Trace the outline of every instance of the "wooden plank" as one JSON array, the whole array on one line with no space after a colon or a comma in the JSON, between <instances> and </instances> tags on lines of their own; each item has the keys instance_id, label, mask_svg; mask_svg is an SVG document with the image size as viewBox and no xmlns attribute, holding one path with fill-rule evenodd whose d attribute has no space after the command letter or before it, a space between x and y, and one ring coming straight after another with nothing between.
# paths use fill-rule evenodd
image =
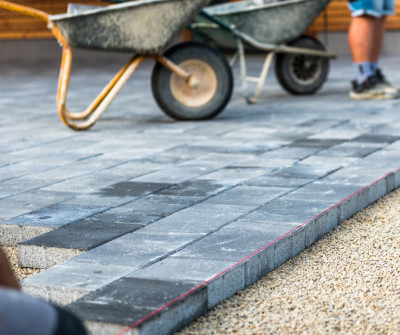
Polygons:
<instances>
[{"instance_id":1,"label":"wooden plank","mask_svg":"<svg viewBox=\"0 0 400 335\"><path fill-rule=\"evenodd\" d=\"M36 19L0 9L0 39L15 39L38 38L53 38L52 34L42 22ZM350 13L348 9L348 4L347 0L333 0L329 5L326 12L327 19L327 25L325 25L324 17L324 13L321 13L307 31L307 33L314 34L325 30L326 26L328 31L347 31L350 23ZM50 14L65 13L67 10L67 6L70 1L66 0L17 0L17 3L45 11ZM400 0L396 0L396 15L388 17L386 28L390 30L400 30ZM86 4L103 5L98 0L76 0L82 4ZM230 0L234 2L239 0Z\"/></svg>"},{"instance_id":2,"label":"wooden plank","mask_svg":"<svg viewBox=\"0 0 400 335\"><path fill-rule=\"evenodd\" d=\"M320 32L325 30L324 14L327 18L327 23L328 31L347 31L350 23L351 18L347 0L333 0L327 7L326 13L321 13L310 27L309 30L315 33ZM391 30L400 30L400 0L395 1L396 4L395 15L391 16L388 16L386 27L386 29Z\"/></svg>"},{"instance_id":3,"label":"wooden plank","mask_svg":"<svg viewBox=\"0 0 400 335\"><path fill-rule=\"evenodd\" d=\"M21 15L17 13L0 9L0 39L23 39L46 38L53 38L53 36L46 26L45 23L37 19ZM66 13L69 1L65 0L17 0L15 3L27 6L44 11L50 14ZM80 0L76 2L83 4L94 5L102 5L104 4L96 0Z\"/></svg>"}]
</instances>

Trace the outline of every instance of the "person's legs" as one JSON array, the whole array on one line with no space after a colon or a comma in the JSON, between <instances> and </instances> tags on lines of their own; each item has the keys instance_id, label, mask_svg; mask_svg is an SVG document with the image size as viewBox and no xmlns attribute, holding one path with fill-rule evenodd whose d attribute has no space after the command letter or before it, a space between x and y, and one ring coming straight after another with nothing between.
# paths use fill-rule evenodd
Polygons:
<instances>
[{"instance_id":1,"label":"person's legs","mask_svg":"<svg viewBox=\"0 0 400 335\"><path fill-rule=\"evenodd\" d=\"M379 85L384 88L385 91L388 95L396 97L398 96L399 92L398 88L394 87L387 81L385 77L382 73L379 67L379 61L384 39L386 16L384 16L374 21L374 48L371 55L371 61L375 76L377 80Z\"/></svg>"},{"instance_id":2,"label":"person's legs","mask_svg":"<svg viewBox=\"0 0 400 335\"><path fill-rule=\"evenodd\" d=\"M350 97L354 99L389 99L397 97L399 91L387 82L379 69L379 60L384 38L386 14L391 12L394 7L387 6L391 0L378 1L372 0L349 1L349 6L352 13L351 23L348 32L348 39L356 72L356 80L352 82L353 89L350 93Z\"/></svg>"},{"instance_id":3,"label":"person's legs","mask_svg":"<svg viewBox=\"0 0 400 335\"><path fill-rule=\"evenodd\" d=\"M371 62L373 56L376 56L374 50L374 39L378 34L374 32L376 24L377 19L371 16L364 15L359 17L352 17L348 33L348 38L350 47L354 62L357 63Z\"/></svg>"},{"instance_id":4,"label":"person's legs","mask_svg":"<svg viewBox=\"0 0 400 335\"><path fill-rule=\"evenodd\" d=\"M382 43L375 42L375 38L378 34L374 31L376 24L375 24L378 19L367 15L357 17L353 17L349 28L348 35L349 44L351 51L355 68L357 84L361 84L364 82L370 77L374 75L374 72L372 64L377 53L375 48L375 44L379 45Z\"/></svg>"},{"instance_id":5,"label":"person's legs","mask_svg":"<svg viewBox=\"0 0 400 335\"><path fill-rule=\"evenodd\" d=\"M380 18L376 18L373 22L373 38L372 42L373 48L372 48L370 57L371 57L370 61L373 63L378 63L379 61L384 39L386 16L384 16Z\"/></svg>"}]
</instances>

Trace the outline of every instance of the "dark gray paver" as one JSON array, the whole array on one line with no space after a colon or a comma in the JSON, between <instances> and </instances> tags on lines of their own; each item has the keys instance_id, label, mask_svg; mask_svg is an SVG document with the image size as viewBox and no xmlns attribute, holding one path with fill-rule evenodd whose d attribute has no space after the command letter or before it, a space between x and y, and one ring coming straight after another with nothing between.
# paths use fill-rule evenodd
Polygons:
<instances>
[{"instance_id":1,"label":"dark gray paver","mask_svg":"<svg viewBox=\"0 0 400 335\"><path fill-rule=\"evenodd\" d=\"M131 278L123 278L109 285L98 291L88 295L69 306L73 311L85 316L89 324L94 323L93 331L99 334L103 334L101 324L115 324L117 327L122 324L135 328L144 319L154 322L140 327L140 332L146 334L155 334L164 333L167 328L169 333L180 330L193 315L200 316L207 310L205 288L199 289L192 294L187 294L191 289L195 288L196 284L171 282L155 280ZM190 305L183 305L179 303L169 305L167 310L164 306L184 294L186 294L186 298L190 301ZM158 315L150 316L151 312L155 310L164 307L165 311L160 318ZM96 327L100 322L100 326Z\"/></svg>"},{"instance_id":2,"label":"dark gray paver","mask_svg":"<svg viewBox=\"0 0 400 335\"><path fill-rule=\"evenodd\" d=\"M113 334L133 325L126 333L155 334L172 333L224 299L256 281L319 239L345 219L400 185L400 120L397 101L352 101L347 98L348 74L352 71L350 59L340 59L332 64L331 78L320 92L312 97L290 97L270 77L258 104L247 106L237 93L224 112L215 119L202 122L175 122L161 113L151 96L149 80L151 70L149 61L135 75L98 124L88 132L74 132L64 127L57 117L55 101L58 65L21 66L16 78L16 66L0 66L0 105L2 109L2 126L0 132L0 240L2 244L19 244L20 264L52 267L22 282L26 292L66 305L85 320L93 334ZM95 96L113 72L114 61L94 65L88 69L78 63L69 94L72 111L87 104L87 97ZM398 59L386 58L390 67L395 68ZM260 66L260 58L250 60L250 66Z\"/></svg>"},{"instance_id":3,"label":"dark gray paver","mask_svg":"<svg viewBox=\"0 0 400 335\"><path fill-rule=\"evenodd\" d=\"M400 140L399 136L386 135L376 134L363 134L351 140L355 142L375 143L389 143L389 144L397 141Z\"/></svg>"},{"instance_id":4,"label":"dark gray paver","mask_svg":"<svg viewBox=\"0 0 400 335\"><path fill-rule=\"evenodd\" d=\"M130 324L149 314L149 311L159 308L176 298L197 286L197 283L184 283L154 280L145 280L138 278L124 278L106 286L101 290L87 296L80 301L71 305L79 308L91 302L98 306L102 302L108 302L116 306L111 313L106 316L105 313L98 313L98 307L94 308L92 316L93 321L102 321L106 318L108 323L115 321L119 324ZM145 309L144 313L132 313L131 308L135 310ZM126 320L121 320L123 318Z\"/></svg>"},{"instance_id":5,"label":"dark gray paver","mask_svg":"<svg viewBox=\"0 0 400 335\"><path fill-rule=\"evenodd\" d=\"M288 145L288 147L303 147L308 148L325 149L329 148L335 145L341 144L345 140L335 139L321 139L310 138L306 139L302 139L295 141Z\"/></svg>"},{"instance_id":6,"label":"dark gray paver","mask_svg":"<svg viewBox=\"0 0 400 335\"><path fill-rule=\"evenodd\" d=\"M161 183L151 183L135 182L123 182L112 185L109 187L100 189L99 194L100 196L123 197L127 197L131 196L136 197L141 196L155 192L171 186L171 184Z\"/></svg>"},{"instance_id":7,"label":"dark gray paver","mask_svg":"<svg viewBox=\"0 0 400 335\"><path fill-rule=\"evenodd\" d=\"M18 245L19 265L23 267L29 267L46 269L79 254L92 249L128 233L135 231L142 226L138 224L118 223L104 221L97 219L86 219L74 223L68 224L60 228L41 235L23 242Z\"/></svg>"}]
</instances>

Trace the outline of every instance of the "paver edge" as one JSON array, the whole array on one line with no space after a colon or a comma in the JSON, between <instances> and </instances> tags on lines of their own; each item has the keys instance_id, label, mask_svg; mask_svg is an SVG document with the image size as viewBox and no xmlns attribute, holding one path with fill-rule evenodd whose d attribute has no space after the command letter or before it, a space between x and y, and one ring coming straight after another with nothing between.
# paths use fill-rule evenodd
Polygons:
<instances>
[{"instance_id":1,"label":"paver edge","mask_svg":"<svg viewBox=\"0 0 400 335\"><path fill-rule=\"evenodd\" d=\"M311 229L310 224L333 209L343 204L366 190L371 190L372 186L376 185L381 182L385 182L385 190L384 194L379 193L374 195L368 194L363 203L358 205L361 208L355 208L349 217L357 213L379 199L383 196L400 187L400 166L377 179L325 210L278 238L229 267L211 278L179 296L141 319L126 327L115 335L128 334L131 330L141 335L141 330L149 321L150 323L153 319L156 323L158 318L153 318L166 309L170 310L177 304L183 304L187 298L191 297L197 291L201 291L211 283L221 279L230 272L236 270L240 267L244 269L247 263L253 258L261 253L261 252L300 231L304 234ZM340 214L336 226L331 227L315 236L313 241L305 242L304 248L298 248L295 253L291 254L283 263L274 264L268 272L272 271L307 248L309 246L320 239L345 220ZM249 282L245 281L245 288L265 276L265 274L256 279ZM194 320L199 316L195 316L185 322L188 324ZM173 325L170 329L164 328L168 334L172 332ZM232 296L232 294L219 300L218 303ZM208 306L209 310L214 306ZM239 288L236 292L240 290Z\"/></svg>"}]
</instances>

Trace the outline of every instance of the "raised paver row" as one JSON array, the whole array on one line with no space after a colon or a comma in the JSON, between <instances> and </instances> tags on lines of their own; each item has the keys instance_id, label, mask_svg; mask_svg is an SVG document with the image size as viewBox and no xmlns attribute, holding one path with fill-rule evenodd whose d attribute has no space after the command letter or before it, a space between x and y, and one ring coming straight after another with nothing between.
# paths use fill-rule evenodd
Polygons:
<instances>
[{"instance_id":1,"label":"raised paver row","mask_svg":"<svg viewBox=\"0 0 400 335\"><path fill-rule=\"evenodd\" d=\"M342 202L331 208L328 202L322 204L314 199L310 201L289 201L290 208L297 202L297 214L312 219L300 227L300 222L286 223L286 213L281 204L287 201L283 198L274 201L281 212L280 223L267 223L268 214L264 213L259 222L253 218L244 217L224 226L216 232L199 240L193 240L190 234L172 232L172 237L168 233L155 230L149 234L145 228L134 233L127 235L57 266L26 282L26 288L37 295L40 286L41 295L51 293L47 297L53 299L75 299L81 294L91 293L73 303L69 307L87 319L93 330L100 331L104 323L117 326L133 324L179 297L179 301L168 306L175 314L184 309L199 309L198 314L258 279L317 240L339 223L389 191L400 185L400 173L397 169L365 188L360 189ZM143 333L153 333L156 326L171 331L180 327L182 320L171 318L168 323L164 318L154 317L146 320L143 324ZM329 210L320 214L324 208Z\"/></svg>"},{"instance_id":2,"label":"raised paver row","mask_svg":"<svg viewBox=\"0 0 400 335\"><path fill-rule=\"evenodd\" d=\"M359 163L330 174L316 182L295 189L269 186L237 186L197 204L155 221L142 228L127 234L59 265L26 281L25 286L28 291L62 303L69 303L88 293L93 292L69 306L92 321L101 322L123 325L139 320L142 312L146 315L168 303L168 299L159 301L151 308L145 304L150 302L149 292L160 289L165 285L182 286L171 300L189 291L272 242L266 258L255 255L248 259L258 267L267 266L268 272L299 252L359 210L400 185L400 175L392 158L399 150L384 150L370 156ZM229 288L219 287L225 281L224 276L216 278L207 290L206 303L209 308L236 291L246 286L261 276L259 271L247 273L248 278L235 284L229 283ZM188 268L201 266L217 262L216 267L195 279L188 280ZM125 295L124 290L133 285L145 285L146 290L138 290L133 300L119 300L109 294ZM103 299L109 299L108 309L119 311L118 316L107 317L98 308ZM32 254L31 246L35 247L34 240L42 240L42 245L46 246L44 235L21 244L20 249L28 248L26 254ZM246 202L240 206L234 204L236 188ZM367 171L365 176L351 175L351 171ZM257 198L246 197L246 187L251 190ZM364 180L378 180L364 189ZM384 176L390 166L394 172ZM134 313L135 308L144 309L141 313ZM38 255L47 254L44 248ZM191 287L182 283L193 282ZM217 285L219 289L212 289L213 285ZM344 184L343 175L348 177ZM297 228L309 220L305 226ZM173 321L169 327L175 328ZM240 263L237 268L245 266ZM146 285L144 279L150 280ZM286 238L278 239L288 234Z\"/></svg>"}]
</instances>

